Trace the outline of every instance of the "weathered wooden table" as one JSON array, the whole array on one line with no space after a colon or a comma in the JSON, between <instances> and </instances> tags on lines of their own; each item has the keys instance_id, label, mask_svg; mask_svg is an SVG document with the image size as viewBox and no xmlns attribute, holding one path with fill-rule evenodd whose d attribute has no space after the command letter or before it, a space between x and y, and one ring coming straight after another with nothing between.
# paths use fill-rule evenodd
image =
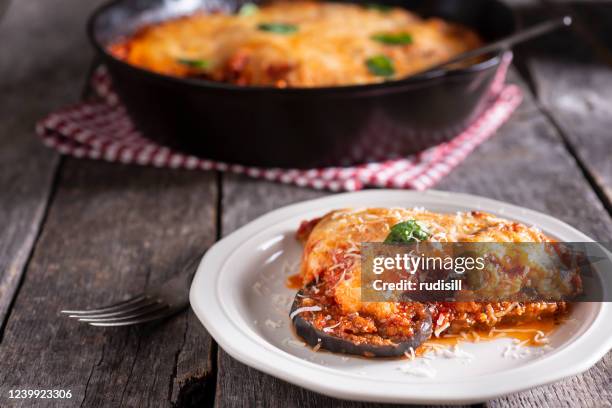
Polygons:
<instances>
[{"instance_id":1,"label":"weathered wooden table","mask_svg":"<svg viewBox=\"0 0 612 408\"><path fill-rule=\"evenodd\" d=\"M99 0L15 0L0 24L0 287L0 407L23 406L149 407L165 406L301 406L374 406L327 398L286 383L240 364L219 348L190 311L157 325L124 329L96 329L58 316L62 307L104 304L164 281L179 266L229 232L271 209L326 193L211 172L165 170L65 158L43 147L32 131L35 121L52 109L78 100L92 56L84 34L85 19ZM503 128L438 185L438 189L467 192L503 200L546 212L570 223L596 239L610 242L612 231L612 3L603 1L512 1L524 22L533 22L558 13L571 12L577 21L573 29L518 48L511 80L524 87L525 102ZM612 353L582 375L544 387L486 402L489 407L595 407L612 406ZM8 400L8 390L16 388L72 389L72 399L60 401Z\"/></svg>"}]
</instances>

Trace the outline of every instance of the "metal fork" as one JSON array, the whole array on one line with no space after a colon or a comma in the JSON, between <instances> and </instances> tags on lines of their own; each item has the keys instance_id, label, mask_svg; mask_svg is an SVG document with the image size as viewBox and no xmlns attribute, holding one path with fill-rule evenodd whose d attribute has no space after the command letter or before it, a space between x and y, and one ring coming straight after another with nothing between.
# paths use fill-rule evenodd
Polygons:
<instances>
[{"instance_id":1,"label":"metal fork","mask_svg":"<svg viewBox=\"0 0 612 408\"><path fill-rule=\"evenodd\" d=\"M186 308L188 304L188 294L191 281L201 256L193 259L184 267L181 274L167 281L158 287L121 302L98 308L81 310L62 310L61 312L69 317L94 326L129 326L166 318L177 313Z\"/></svg>"}]
</instances>

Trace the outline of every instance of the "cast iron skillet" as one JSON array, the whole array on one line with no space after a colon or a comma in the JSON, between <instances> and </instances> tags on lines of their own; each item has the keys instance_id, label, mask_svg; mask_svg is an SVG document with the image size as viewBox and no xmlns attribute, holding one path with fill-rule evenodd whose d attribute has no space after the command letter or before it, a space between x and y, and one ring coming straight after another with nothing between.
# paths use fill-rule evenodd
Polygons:
<instances>
[{"instance_id":1,"label":"cast iron skillet","mask_svg":"<svg viewBox=\"0 0 612 408\"><path fill-rule=\"evenodd\" d=\"M378 84L336 87L279 89L268 87L245 87L197 79L185 79L161 75L132 66L111 56L104 47L111 42L128 35L143 25L188 13L200 8L235 11L245 0L118 0L103 6L94 13L88 23L88 36L110 72L116 90L136 124L147 137L179 150L206 158L247 165L307 168L315 166L346 165L413 153L454 136L483 110L493 78L502 60L502 53L488 56L484 61L466 68L441 72ZM508 7L496 0L377 0L379 4L403 6L424 16L437 16L472 27L488 42L515 32L515 16ZM366 3L371 1L356 0L352 3Z\"/></svg>"}]
</instances>

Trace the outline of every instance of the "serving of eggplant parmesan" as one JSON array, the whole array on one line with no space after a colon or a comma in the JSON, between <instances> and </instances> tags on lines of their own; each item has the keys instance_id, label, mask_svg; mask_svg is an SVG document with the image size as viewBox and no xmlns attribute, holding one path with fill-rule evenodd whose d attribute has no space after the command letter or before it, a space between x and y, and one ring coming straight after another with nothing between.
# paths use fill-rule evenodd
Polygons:
<instances>
[{"instance_id":1,"label":"serving of eggplant parmesan","mask_svg":"<svg viewBox=\"0 0 612 408\"><path fill-rule=\"evenodd\" d=\"M372 4L364 5L306 0L271 2L258 6L249 2L233 13L224 11L200 12L144 26L130 37L115 42L108 47L110 54L132 65L162 74L180 77L199 78L240 85L287 87L317 87L368 84L404 77L424 70L468 50L482 46L482 41L474 31L466 27L437 18L424 19L404 9Z\"/></svg>"},{"instance_id":2,"label":"serving of eggplant parmesan","mask_svg":"<svg viewBox=\"0 0 612 408\"><path fill-rule=\"evenodd\" d=\"M559 320L569 312L570 304L565 301L540 301L528 302L512 301L478 302L366 302L361 300L361 242L405 243L409 242L532 243L551 243L556 242L536 228L478 211L452 214L443 214L417 209L391 208L370 208L359 210L337 210L317 219L303 222L296 235L304 246L299 276L299 290L295 298L290 314L296 333L315 349L373 357L396 357L415 352L425 341L455 334L514 327L550 319ZM538 273L538 265L526 259L522 270Z\"/></svg>"}]
</instances>

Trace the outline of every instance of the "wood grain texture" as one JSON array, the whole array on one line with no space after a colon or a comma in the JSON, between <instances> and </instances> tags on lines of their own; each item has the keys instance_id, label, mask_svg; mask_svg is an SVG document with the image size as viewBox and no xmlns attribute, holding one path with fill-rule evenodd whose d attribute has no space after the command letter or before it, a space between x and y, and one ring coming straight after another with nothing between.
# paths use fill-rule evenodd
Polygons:
<instances>
[{"instance_id":1,"label":"wood grain texture","mask_svg":"<svg viewBox=\"0 0 612 408\"><path fill-rule=\"evenodd\" d=\"M561 142L558 132L546 117L535 111L524 115L515 115L510 122L506 123L490 141L482 145L450 174L437 185L436 189L471 193L505 201L547 213L567 222L596 239L605 240L612 235L612 221L599 200L587 183L580 170Z\"/></svg>"},{"instance_id":2,"label":"wood grain texture","mask_svg":"<svg viewBox=\"0 0 612 408\"><path fill-rule=\"evenodd\" d=\"M612 94L612 71L605 65L592 43L581 36L580 30L559 33L519 47L516 51L516 60L531 81L532 88L536 93L536 104L542 112L538 119L529 119L534 130L521 132L520 145L508 145L507 150L523 157L524 165L510 168L505 167L513 161L498 161L502 165L499 170L516 177L519 183L536 178L540 183L533 200L524 187L498 192L500 198L552 214L575 226L598 240L608 242L612 236L609 217L604 206L609 208L612 150L610 146L610 100L602 95ZM572 377L546 387L541 387L488 402L488 407L607 407L612 406L612 353L608 353L604 359L582 375ZM546 17L568 11L569 3L562 7L518 1L517 11L525 24L533 23ZM541 161L537 158L538 149L558 150L557 159ZM528 162L537 163L549 175L545 178L534 172ZM600 6L599 2L575 2L591 10ZM600 191L598 198L589 187L587 180ZM560 149L571 155L563 161ZM571 200L561 199L560 191L567 197L575 197ZM542 140L535 141L527 135L535 135ZM485 189L490 193L495 191L490 184ZM446 182L450 182L454 174Z\"/></svg>"},{"instance_id":3,"label":"wood grain texture","mask_svg":"<svg viewBox=\"0 0 612 408\"><path fill-rule=\"evenodd\" d=\"M83 325L59 315L60 309L102 305L121 300L162 283L195 256L200 254L216 239L216 179L213 173L164 170L69 159L62 170L58 190L6 328L4 341L0 349L0 406L6 406L6 390L13 388L48 388L71 389L74 397L61 406L112 407L166 407L178 399L196 401L206 398L205 385L213 368L210 359L211 339L190 310L159 324L130 328L102 329ZM11 401L12 406L29 406L26 401ZM180 387L186 382L190 383L183 394ZM44 406L58 406L55 400Z\"/></svg>"},{"instance_id":4,"label":"wood grain texture","mask_svg":"<svg viewBox=\"0 0 612 408\"><path fill-rule=\"evenodd\" d=\"M322 399L318 395L286 383L271 376L266 375L233 359L219 348L218 359L217 389L214 403L218 407L234 407L301 406L305 407L314 406ZM226 235L256 218L272 210L293 203L322 196L326 194L312 190L263 181L258 181L239 176L229 175L223 175L221 234Z\"/></svg>"},{"instance_id":5,"label":"wood grain texture","mask_svg":"<svg viewBox=\"0 0 612 408\"><path fill-rule=\"evenodd\" d=\"M0 223L0 330L0 339L4 321L40 227L51 191L53 179L58 162L58 155L43 146L34 133L34 123L51 110L68 103L78 100L87 67L92 55L84 34L84 18L100 0L85 2L77 0L35 0L12 2L7 13L0 21L0 37L2 41L0 52Z\"/></svg>"},{"instance_id":6,"label":"wood grain texture","mask_svg":"<svg viewBox=\"0 0 612 408\"><path fill-rule=\"evenodd\" d=\"M570 14L575 18L573 27L525 44L517 53L521 62L529 71L538 102L544 113L548 115L558 128L590 180L598 190L608 209L612 211L612 113L612 57L611 45L612 4L604 1L581 1L549 0L540 3L532 2L517 8L520 17L526 25L555 15Z\"/></svg>"}]
</instances>

